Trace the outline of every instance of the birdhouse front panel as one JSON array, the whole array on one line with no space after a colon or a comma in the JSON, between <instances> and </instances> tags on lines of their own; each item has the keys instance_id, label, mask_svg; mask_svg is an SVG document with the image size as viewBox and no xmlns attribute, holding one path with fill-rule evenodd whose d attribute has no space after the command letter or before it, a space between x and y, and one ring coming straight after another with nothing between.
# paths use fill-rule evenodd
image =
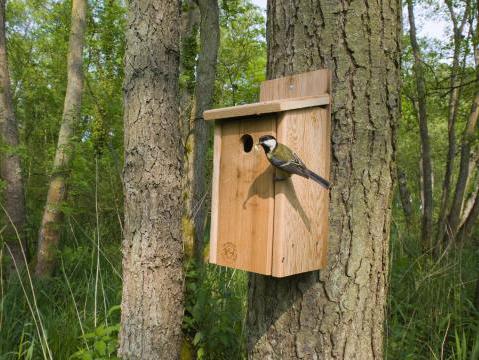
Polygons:
<instances>
[{"instance_id":1,"label":"birdhouse front panel","mask_svg":"<svg viewBox=\"0 0 479 360\"><path fill-rule=\"evenodd\" d=\"M274 114L263 118L259 122L257 118L243 118L237 121L222 121L217 124L216 138L219 151L218 186L217 203L219 216L215 225L218 233L214 237L217 242L215 246L210 248L217 264L228 266L264 274L271 274L274 203L274 186L272 182L274 172L265 156L258 156L254 146L258 141L259 137L266 134L276 134L276 118Z\"/></svg>"}]
</instances>

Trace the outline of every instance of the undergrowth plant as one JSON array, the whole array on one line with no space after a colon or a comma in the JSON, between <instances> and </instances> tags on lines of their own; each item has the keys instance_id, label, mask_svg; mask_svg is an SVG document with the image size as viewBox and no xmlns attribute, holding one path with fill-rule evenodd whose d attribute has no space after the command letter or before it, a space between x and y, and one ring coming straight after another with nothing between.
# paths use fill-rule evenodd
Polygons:
<instances>
[{"instance_id":1,"label":"undergrowth plant","mask_svg":"<svg viewBox=\"0 0 479 360\"><path fill-rule=\"evenodd\" d=\"M186 360L190 358L205 359L245 359L245 334L244 329L247 299L246 295L247 287L247 273L214 265L205 264L200 270L192 261L187 265L186 274L186 293L185 314L183 324L183 329L187 340L184 345L182 359ZM191 346L194 350L186 349Z\"/></svg>"},{"instance_id":2,"label":"undergrowth plant","mask_svg":"<svg viewBox=\"0 0 479 360\"><path fill-rule=\"evenodd\" d=\"M412 230L402 233L396 225L391 235L390 287L386 331L386 359L435 359L466 360L479 359L479 312L474 304L477 276L478 250L474 244L461 244L436 258L421 252L418 234Z\"/></svg>"}]
</instances>

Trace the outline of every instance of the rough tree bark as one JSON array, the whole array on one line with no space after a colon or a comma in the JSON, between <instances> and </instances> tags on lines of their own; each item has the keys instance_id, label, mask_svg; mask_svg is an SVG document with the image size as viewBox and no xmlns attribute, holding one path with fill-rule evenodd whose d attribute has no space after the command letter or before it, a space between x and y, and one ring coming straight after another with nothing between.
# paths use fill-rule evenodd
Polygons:
<instances>
[{"instance_id":1,"label":"rough tree bark","mask_svg":"<svg viewBox=\"0 0 479 360\"><path fill-rule=\"evenodd\" d=\"M433 202L432 179L432 170L430 144L428 129L426 89L424 70L420 48L417 40L413 1L407 0L408 16L410 28L409 34L414 57L414 71L416 83L418 110L418 117L421 145L422 171L423 177L422 188L424 196L423 199L423 209L421 235L424 250L429 250L433 248L433 241L432 237L433 225Z\"/></svg>"},{"instance_id":2,"label":"rough tree bark","mask_svg":"<svg viewBox=\"0 0 479 360\"><path fill-rule=\"evenodd\" d=\"M183 313L183 250L181 224L183 205L181 188L183 172L182 168L183 152L181 141L179 113L179 29L180 5L178 1L134 0L128 3L128 21L126 39L124 94L125 160L124 171L125 201L125 236L123 244L123 287L121 331L119 354L126 359L170 359L179 357L182 335L181 328Z\"/></svg>"},{"instance_id":3,"label":"rough tree bark","mask_svg":"<svg viewBox=\"0 0 479 360\"><path fill-rule=\"evenodd\" d=\"M8 68L5 27L5 12L6 0L1 0L0 5L0 113L0 127L2 146L6 148L2 151L2 155L0 161L0 178L5 182L5 186L2 204L8 216L2 215L6 229L2 235L10 249L12 258L19 267L25 265L25 258L22 252L27 250L25 234L23 230L26 219L23 181L21 169L21 160L19 155L15 153L15 149L19 144L19 139L17 122L15 117L10 86L10 80ZM17 238L15 228L18 232L20 239Z\"/></svg>"},{"instance_id":4,"label":"rough tree bark","mask_svg":"<svg viewBox=\"0 0 479 360\"><path fill-rule=\"evenodd\" d=\"M190 212L194 225L194 257L197 262L202 262L203 256L205 223L207 207L207 188L206 184L207 152L210 130L210 126L205 121L203 117L203 112L211 107L213 100L216 73L217 57L219 45L219 9L217 0L198 0L201 15L200 32L200 47L197 66L197 72L195 94L194 116L192 129L193 133L193 152L191 157L193 174L192 185L192 196L190 208Z\"/></svg>"},{"instance_id":5,"label":"rough tree bark","mask_svg":"<svg viewBox=\"0 0 479 360\"><path fill-rule=\"evenodd\" d=\"M248 324L249 328L248 351L252 359L383 359L383 332L388 266L388 249L393 179L394 130L399 111L401 3L396 0L379 2L359 1L315 1L269 0L268 5L267 39L268 43L268 78L326 67L333 70L332 188L330 202L330 229L328 265L324 271L307 273L281 279L252 275L250 281Z\"/></svg>"},{"instance_id":6,"label":"rough tree bark","mask_svg":"<svg viewBox=\"0 0 479 360\"><path fill-rule=\"evenodd\" d=\"M39 234L39 239L35 274L40 277L50 276L54 269L57 250L60 238L60 226L62 219L61 204L66 199L67 193L66 181L68 177L70 162L74 145L72 140L75 126L80 118L81 105L83 86L83 60L82 56L85 36L87 4L86 0L72 0L72 18L69 40L67 71L67 86L61 125L58 140L46 202Z\"/></svg>"}]
</instances>

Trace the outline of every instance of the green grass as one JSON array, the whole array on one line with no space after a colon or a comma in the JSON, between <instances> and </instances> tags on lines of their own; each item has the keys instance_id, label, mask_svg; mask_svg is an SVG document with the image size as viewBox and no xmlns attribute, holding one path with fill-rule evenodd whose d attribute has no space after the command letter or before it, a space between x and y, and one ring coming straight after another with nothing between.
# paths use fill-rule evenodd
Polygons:
<instances>
[{"instance_id":1,"label":"green grass","mask_svg":"<svg viewBox=\"0 0 479 360\"><path fill-rule=\"evenodd\" d=\"M60 263L52 279L41 281L34 279L33 290L26 273L14 276L4 283L0 304L0 359L100 359L115 358L119 325L119 305L121 301L121 262L120 241L107 235L107 229L103 229L97 282L97 255L93 229L86 229L73 221L73 225L63 238L68 245L62 248ZM399 231L397 226L392 229L391 242L390 283L385 333L385 359L435 359L468 360L479 359L479 313L473 303L478 272L479 254L475 244L466 244L436 261L421 254L418 237L415 232ZM247 300L247 273L212 265L199 270L189 263L186 269L187 279L186 314L183 326L191 356L201 359L246 359L245 323Z\"/></svg>"},{"instance_id":2,"label":"green grass","mask_svg":"<svg viewBox=\"0 0 479 360\"><path fill-rule=\"evenodd\" d=\"M478 249L471 244L452 250L446 255L435 261L428 256L421 254L420 250L418 233L399 233L396 228L392 231L391 248L390 287L388 301L388 317L386 327L386 349L387 359L478 359L479 312L473 304L478 268Z\"/></svg>"},{"instance_id":3,"label":"green grass","mask_svg":"<svg viewBox=\"0 0 479 360\"><path fill-rule=\"evenodd\" d=\"M54 277L44 280L33 279L33 286L30 285L29 278L25 271L19 276L14 273L6 285L0 304L0 359L40 359L44 358L67 359L75 352L88 346L82 334L93 333L100 325L110 325L119 323L118 313L108 311L121 302L121 283L120 272L121 256L119 242L106 241L101 246L98 282L96 280L97 257L96 248L83 229L75 235L76 239L62 238L65 242L72 245L64 247L61 252L61 257Z\"/></svg>"}]
</instances>

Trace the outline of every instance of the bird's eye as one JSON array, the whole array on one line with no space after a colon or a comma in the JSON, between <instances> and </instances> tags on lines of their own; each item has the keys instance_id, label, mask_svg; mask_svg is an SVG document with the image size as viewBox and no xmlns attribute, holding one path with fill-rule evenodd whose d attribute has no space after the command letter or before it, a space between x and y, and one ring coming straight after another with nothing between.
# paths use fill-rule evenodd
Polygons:
<instances>
[{"instance_id":1,"label":"bird's eye","mask_svg":"<svg viewBox=\"0 0 479 360\"><path fill-rule=\"evenodd\" d=\"M254 145L252 136L248 134L246 134L241 137L241 141L243 145L243 148L244 152L248 153L252 150L253 146Z\"/></svg>"}]
</instances>

